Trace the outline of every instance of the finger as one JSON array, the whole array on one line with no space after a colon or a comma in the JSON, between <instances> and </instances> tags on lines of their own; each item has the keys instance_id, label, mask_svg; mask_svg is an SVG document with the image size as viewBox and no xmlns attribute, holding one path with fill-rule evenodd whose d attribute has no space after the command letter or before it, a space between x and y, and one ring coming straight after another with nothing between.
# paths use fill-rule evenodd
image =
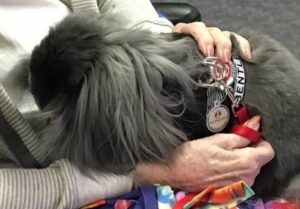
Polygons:
<instances>
[{"instance_id":1,"label":"finger","mask_svg":"<svg viewBox=\"0 0 300 209\"><path fill-rule=\"evenodd\" d=\"M260 165L262 166L266 164L275 157L275 153L271 144L268 142L264 140L260 140L255 144L253 148L256 154L256 159L259 164Z\"/></svg>"},{"instance_id":2,"label":"finger","mask_svg":"<svg viewBox=\"0 0 300 209\"><path fill-rule=\"evenodd\" d=\"M233 34L236 38L236 39L238 42L242 52L244 56L248 58L248 59L252 59L253 56L252 53L249 41L243 37L233 32L225 31L223 31L224 36L228 37L230 40L230 35Z\"/></svg>"},{"instance_id":3,"label":"finger","mask_svg":"<svg viewBox=\"0 0 300 209\"><path fill-rule=\"evenodd\" d=\"M215 27L209 27L208 30L213 38L217 53L217 57L223 61L224 62L229 63L231 56L231 50L232 46L230 38L227 36L225 36L221 30Z\"/></svg>"},{"instance_id":4,"label":"finger","mask_svg":"<svg viewBox=\"0 0 300 209\"><path fill-rule=\"evenodd\" d=\"M234 134L235 137L233 138L234 142L231 147L231 149L243 148L244 147L248 146L251 142L252 141L245 137L244 137ZM255 116L243 124L244 125L252 129L257 131L259 129L260 125L260 120L261 120L260 116Z\"/></svg>"},{"instance_id":5,"label":"finger","mask_svg":"<svg viewBox=\"0 0 300 209\"><path fill-rule=\"evenodd\" d=\"M220 136L213 141L219 145L217 146L219 146L227 150L230 150L244 147L248 146L251 142L250 140L244 137L234 134L219 134ZM244 123L244 125L255 130L258 130L260 125L260 116L255 116Z\"/></svg>"},{"instance_id":6,"label":"finger","mask_svg":"<svg viewBox=\"0 0 300 209\"><path fill-rule=\"evenodd\" d=\"M253 170L251 173L255 172L253 171L259 169L273 159L275 155L275 153L271 145L271 144L264 140L259 140L255 145L255 146L243 148L241 149L235 149L233 153L234 153L238 156L244 156L243 159L245 162L244 164L248 167Z\"/></svg>"},{"instance_id":7,"label":"finger","mask_svg":"<svg viewBox=\"0 0 300 209\"><path fill-rule=\"evenodd\" d=\"M200 51L206 56L213 56L214 54L214 42L213 38L210 34L205 24L201 22L194 22L192 23L187 24L183 23L180 23L175 26L173 31L176 32L185 34L189 34L193 36L193 38L197 41Z\"/></svg>"}]
</instances>

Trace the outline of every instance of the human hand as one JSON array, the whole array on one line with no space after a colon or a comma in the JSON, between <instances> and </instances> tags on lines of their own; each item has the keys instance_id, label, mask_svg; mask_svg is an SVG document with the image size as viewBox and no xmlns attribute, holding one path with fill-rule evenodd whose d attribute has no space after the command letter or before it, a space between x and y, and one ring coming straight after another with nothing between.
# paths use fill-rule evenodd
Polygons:
<instances>
[{"instance_id":1,"label":"human hand","mask_svg":"<svg viewBox=\"0 0 300 209\"><path fill-rule=\"evenodd\" d=\"M154 183L167 184L191 192L196 192L201 190L214 183L219 187L224 186L236 181L241 180L245 181L249 186L253 185L255 178L259 173L261 167L271 160L274 156L274 152L271 146L268 142L261 140L251 147L247 147L251 142L246 138L233 134L218 134L202 139L187 142L182 145L169 165L155 164L142 164L137 167L134 181L136 186L143 183ZM249 127L258 130L260 117L255 117L244 124Z\"/></svg>"},{"instance_id":2,"label":"human hand","mask_svg":"<svg viewBox=\"0 0 300 209\"><path fill-rule=\"evenodd\" d=\"M228 63L230 61L232 44L230 38L230 34L234 34L240 46L245 57L252 60L252 54L249 43L246 39L239 35L232 32L226 31L222 31L218 28L214 27L208 27L202 22L194 22L192 23L179 23L175 26L173 31L176 32L185 34L192 35L197 42L200 50L205 56L212 56L216 55L221 60Z\"/></svg>"}]
</instances>

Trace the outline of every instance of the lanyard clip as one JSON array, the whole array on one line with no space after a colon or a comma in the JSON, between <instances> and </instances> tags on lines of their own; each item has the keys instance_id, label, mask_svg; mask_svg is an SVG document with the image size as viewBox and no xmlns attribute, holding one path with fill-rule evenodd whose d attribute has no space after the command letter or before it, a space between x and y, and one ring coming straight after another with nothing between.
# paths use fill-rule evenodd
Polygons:
<instances>
[{"instance_id":1,"label":"lanyard clip","mask_svg":"<svg viewBox=\"0 0 300 209\"><path fill-rule=\"evenodd\" d=\"M230 68L227 67L225 63L220 60L216 57L208 57L203 60L202 64L207 66L210 68L210 72L209 76L210 76L204 83L200 78L198 81L200 87L209 88L217 88L221 90L221 91L225 91L226 85L225 79L226 80L227 80L230 74Z\"/></svg>"},{"instance_id":2,"label":"lanyard clip","mask_svg":"<svg viewBox=\"0 0 300 209\"><path fill-rule=\"evenodd\" d=\"M234 93L233 87L230 85L232 84L234 79L230 76L231 72L231 69L227 65L216 57L208 57L204 59L202 64L206 65L210 67L210 76L207 80L207 82L202 82L200 78L198 82L200 87L209 88L216 88L223 92L225 92L226 96L228 96L231 101L232 112L235 117L237 117L237 112L238 110L241 106L241 98L239 97L235 97L233 91Z\"/></svg>"}]
</instances>

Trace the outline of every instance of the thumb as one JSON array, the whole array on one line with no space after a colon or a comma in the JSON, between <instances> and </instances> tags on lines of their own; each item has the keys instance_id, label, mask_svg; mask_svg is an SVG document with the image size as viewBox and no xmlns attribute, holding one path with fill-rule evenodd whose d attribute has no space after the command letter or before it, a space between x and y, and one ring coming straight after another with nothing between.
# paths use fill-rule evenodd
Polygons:
<instances>
[{"instance_id":1,"label":"thumb","mask_svg":"<svg viewBox=\"0 0 300 209\"><path fill-rule=\"evenodd\" d=\"M215 136L220 136L213 141L216 143L221 147L228 150L233 149L240 148L248 146L251 142L250 140L244 137L234 134L220 134ZM255 116L247 121L242 125L244 125L255 130L258 130L260 125L260 116Z\"/></svg>"},{"instance_id":2,"label":"thumb","mask_svg":"<svg viewBox=\"0 0 300 209\"><path fill-rule=\"evenodd\" d=\"M233 133L233 138L231 146L232 149L245 147L249 145L251 142L250 140L244 137L234 134ZM244 125L252 129L257 131L259 129L260 125L260 120L261 120L260 116L254 116L243 124Z\"/></svg>"}]
</instances>

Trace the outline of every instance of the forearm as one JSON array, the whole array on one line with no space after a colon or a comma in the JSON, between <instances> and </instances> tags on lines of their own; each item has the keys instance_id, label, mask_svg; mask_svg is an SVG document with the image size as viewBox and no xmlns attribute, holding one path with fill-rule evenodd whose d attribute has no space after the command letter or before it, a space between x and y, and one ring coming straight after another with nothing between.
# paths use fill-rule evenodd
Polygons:
<instances>
[{"instance_id":1,"label":"forearm","mask_svg":"<svg viewBox=\"0 0 300 209\"><path fill-rule=\"evenodd\" d=\"M142 163L137 166L135 171L134 174L134 179L133 177L134 185L135 187L139 186L143 184L153 184L170 185L174 187L178 187L179 186L177 181L175 177L172 172L171 168L166 164L152 163Z\"/></svg>"},{"instance_id":2,"label":"forearm","mask_svg":"<svg viewBox=\"0 0 300 209\"><path fill-rule=\"evenodd\" d=\"M93 174L91 178L83 174L79 171L66 160L62 160L55 163L48 168L44 169L0 169L0 208L44 209L53 209L78 208L100 198L108 198L120 195L121 194L130 191L132 187L132 180L131 176L120 176Z\"/></svg>"},{"instance_id":3,"label":"forearm","mask_svg":"<svg viewBox=\"0 0 300 209\"><path fill-rule=\"evenodd\" d=\"M77 196L77 192L75 187L74 178L70 177L70 168L68 164L62 163L58 163L46 169L39 170L37 169L0 169L0 208L13 208L34 209L73 208L74 208L78 202Z\"/></svg>"},{"instance_id":4,"label":"forearm","mask_svg":"<svg viewBox=\"0 0 300 209\"><path fill-rule=\"evenodd\" d=\"M129 28L139 28L153 31L154 32L172 32L173 25L169 21L164 18L160 18L149 0L99 0L99 4L100 14L109 14L109 16L114 18L118 21L121 22L124 27Z\"/></svg>"}]
</instances>

